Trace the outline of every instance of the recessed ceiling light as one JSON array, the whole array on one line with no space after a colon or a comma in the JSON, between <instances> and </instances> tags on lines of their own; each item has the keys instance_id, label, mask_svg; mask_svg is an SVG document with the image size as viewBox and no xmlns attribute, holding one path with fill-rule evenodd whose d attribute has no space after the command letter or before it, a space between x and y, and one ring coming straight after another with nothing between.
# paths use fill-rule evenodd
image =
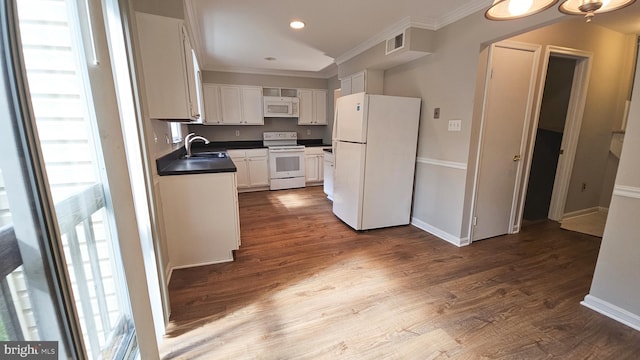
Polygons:
<instances>
[{"instance_id":1,"label":"recessed ceiling light","mask_svg":"<svg viewBox=\"0 0 640 360\"><path fill-rule=\"evenodd\" d=\"M299 20L293 20L295 21L291 21L290 26L293 29L301 29L305 27L305 23Z\"/></svg>"}]
</instances>

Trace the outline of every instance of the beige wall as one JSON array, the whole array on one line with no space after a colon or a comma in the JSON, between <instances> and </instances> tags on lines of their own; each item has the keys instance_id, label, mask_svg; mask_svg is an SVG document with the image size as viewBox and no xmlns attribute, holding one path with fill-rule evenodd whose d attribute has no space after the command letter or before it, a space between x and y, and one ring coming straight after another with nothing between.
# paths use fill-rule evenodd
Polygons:
<instances>
[{"instance_id":1,"label":"beige wall","mask_svg":"<svg viewBox=\"0 0 640 360\"><path fill-rule=\"evenodd\" d=\"M640 277L640 224L637 217L640 212L640 163L637 158L640 151L640 95L640 71L635 78L634 96L631 105L628 124L616 182L616 188L611 203L609 214L589 296L585 299L585 303L609 316L613 313L640 330L640 287L637 282ZM617 307L627 312L619 313Z\"/></svg>"},{"instance_id":2,"label":"beige wall","mask_svg":"<svg viewBox=\"0 0 640 360\"><path fill-rule=\"evenodd\" d=\"M143 12L157 15L176 18L183 19L185 18L184 11L184 0L133 0L133 6L135 11Z\"/></svg>"},{"instance_id":3,"label":"beige wall","mask_svg":"<svg viewBox=\"0 0 640 360\"><path fill-rule=\"evenodd\" d=\"M328 79L288 76L252 74L214 71L202 71L202 79L203 83L223 84L244 85L251 85L267 87L301 88L318 89L327 89Z\"/></svg>"},{"instance_id":4,"label":"beige wall","mask_svg":"<svg viewBox=\"0 0 640 360\"><path fill-rule=\"evenodd\" d=\"M204 136L211 141L262 141L263 132L274 131L297 131L299 139L324 139L327 126L301 126L297 125L297 118L265 118L264 125L260 126L203 125L189 125L189 131ZM238 136L235 135L238 130Z\"/></svg>"}]
</instances>

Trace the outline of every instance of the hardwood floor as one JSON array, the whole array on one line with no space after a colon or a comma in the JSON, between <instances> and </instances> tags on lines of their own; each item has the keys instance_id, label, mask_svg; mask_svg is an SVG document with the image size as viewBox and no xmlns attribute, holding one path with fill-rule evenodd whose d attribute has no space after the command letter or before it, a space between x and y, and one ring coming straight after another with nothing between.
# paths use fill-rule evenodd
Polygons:
<instances>
[{"instance_id":1,"label":"hardwood floor","mask_svg":"<svg viewBox=\"0 0 640 360\"><path fill-rule=\"evenodd\" d=\"M242 245L235 262L174 271L170 285L172 313L171 322L161 348L163 359L536 359L549 358L572 359L637 359L640 354L640 333L578 304L589 291L600 242L599 238L562 230L556 223L544 222L529 225L519 234L485 240L460 249L410 225L357 233L335 218L320 186L306 189L240 194L240 207Z\"/></svg>"}]
</instances>

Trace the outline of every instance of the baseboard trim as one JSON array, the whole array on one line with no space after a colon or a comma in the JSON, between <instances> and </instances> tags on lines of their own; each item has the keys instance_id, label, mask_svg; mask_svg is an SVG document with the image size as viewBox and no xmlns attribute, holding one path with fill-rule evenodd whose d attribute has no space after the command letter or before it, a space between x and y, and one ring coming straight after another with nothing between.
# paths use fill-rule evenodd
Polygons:
<instances>
[{"instance_id":1,"label":"baseboard trim","mask_svg":"<svg viewBox=\"0 0 640 360\"><path fill-rule=\"evenodd\" d=\"M592 295L586 295L584 300L580 304L601 314L626 325L636 330L640 331L640 315L634 314L628 311Z\"/></svg>"},{"instance_id":2,"label":"baseboard trim","mask_svg":"<svg viewBox=\"0 0 640 360\"><path fill-rule=\"evenodd\" d=\"M418 163L433 165L443 167L451 168L461 170L467 170L467 164L465 163L455 162L443 160L428 158L420 157L416 159Z\"/></svg>"},{"instance_id":3,"label":"baseboard trim","mask_svg":"<svg viewBox=\"0 0 640 360\"><path fill-rule=\"evenodd\" d=\"M230 262L234 262L233 256L230 257L232 258L220 260L208 262L194 264L177 266L172 267L171 269L172 273L175 270L189 268L203 266L218 264Z\"/></svg>"},{"instance_id":4,"label":"baseboard trim","mask_svg":"<svg viewBox=\"0 0 640 360\"><path fill-rule=\"evenodd\" d=\"M449 233L420 220L414 217L411 220L411 224L416 227L433 235L441 239L458 247L466 246L470 244L470 242L468 237L463 238L457 237Z\"/></svg>"},{"instance_id":5,"label":"baseboard trim","mask_svg":"<svg viewBox=\"0 0 640 360\"><path fill-rule=\"evenodd\" d=\"M593 208L588 208L575 211L567 213L564 214L561 221L567 220L599 212L608 213L608 208L602 207L591 207Z\"/></svg>"}]
</instances>

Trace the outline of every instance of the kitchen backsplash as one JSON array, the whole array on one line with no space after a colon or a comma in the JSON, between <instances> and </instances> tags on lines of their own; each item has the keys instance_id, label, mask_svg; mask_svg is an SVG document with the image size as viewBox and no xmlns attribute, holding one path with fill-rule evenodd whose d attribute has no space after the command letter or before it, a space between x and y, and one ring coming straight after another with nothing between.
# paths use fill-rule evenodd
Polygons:
<instances>
[{"instance_id":1,"label":"kitchen backsplash","mask_svg":"<svg viewBox=\"0 0 640 360\"><path fill-rule=\"evenodd\" d=\"M327 144L331 143L331 135L329 126L301 126L297 125L297 119L293 118L265 118L263 126L245 126L189 125L189 132L194 132L205 137L211 141L233 141L256 140L261 140L263 132L270 131L297 131L299 139L316 139L321 138Z\"/></svg>"}]
</instances>

